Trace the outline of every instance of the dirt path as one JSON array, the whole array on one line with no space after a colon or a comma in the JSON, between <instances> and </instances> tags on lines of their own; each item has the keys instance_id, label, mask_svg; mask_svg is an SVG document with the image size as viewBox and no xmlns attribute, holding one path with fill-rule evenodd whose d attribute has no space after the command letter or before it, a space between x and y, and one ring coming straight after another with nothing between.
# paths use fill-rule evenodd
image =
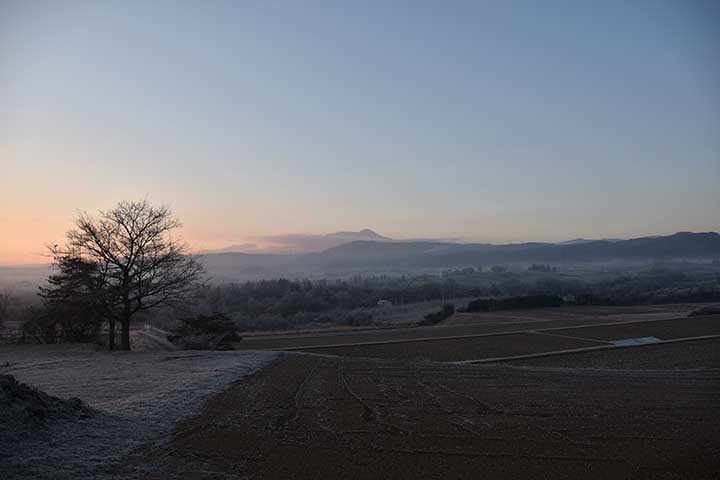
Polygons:
<instances>
[{"instance_id":1,"label":"dirt path","mask_svg":"<svg viewBox=\"0 0 720 480\"><path fill-rule=\"evenodd\" d=\"M138 452L129 459L126 477L155 479L188 478L568 478L711 478L720 468L720 370L635 370L531 369L506 366L465 366L331 357L311 355L290 355L208 400L200 415L181 423L168 443Z\"/></svg>"}]
</instances>

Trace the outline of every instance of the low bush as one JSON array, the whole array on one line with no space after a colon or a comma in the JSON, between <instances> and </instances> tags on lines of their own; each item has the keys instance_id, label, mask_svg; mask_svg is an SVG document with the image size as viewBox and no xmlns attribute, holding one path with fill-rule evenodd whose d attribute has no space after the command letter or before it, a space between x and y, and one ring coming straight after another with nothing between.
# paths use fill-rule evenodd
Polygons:
<instances>
[{"instance_id":1,"label":"low bush","mask_svg":"<svg viewBox=\"0 0 720 480\"><path fill-rule=\"evenodd\" d=\"M232 343L243 339L237 334L235 323L226 315L219 313L214 313L210 315L200 315L182 318L179 326L174 329L174 334L168 336L168 340L184 349L197 350L223 350L232 349Z\"/></svg>"},{"instance_id":2,"label":"low bush","mask_svg":"<svg viewBox=\"0 0 720 480\"><path fill-rule=\"evenodd\" d=\"M439 323L452 316L455 312L455 308L454 304L448 303L442 306L441 310L425 315L423 320L419 325L431 325Z\"/></svg>"},{"instance_id":3,"label":"low bush","mask_svg":"<svg viewBox=\"0 0 720 480\"><path fill-rule=\"evenodd\" d=\"M182 318L178 327L174 329L174 333L180 337L200 335L214 335L235 330L235 326L232 320L227 316L221 313L215 313L208 315L200 315Z\"/></svg>"},{"instance_id":4,"label":"low bush","mask_svg":"<svg viewBox=\"0 0 720 480\"><path fill-rule=\"evenodd\" d=\"M32 309L25 312L25 318L22 324L21 333L25 341L32 343L39 343L43 344L58 343L61 339L60 329L57 321L51 316L40 310Z\"/></svg>"}]
</instances>

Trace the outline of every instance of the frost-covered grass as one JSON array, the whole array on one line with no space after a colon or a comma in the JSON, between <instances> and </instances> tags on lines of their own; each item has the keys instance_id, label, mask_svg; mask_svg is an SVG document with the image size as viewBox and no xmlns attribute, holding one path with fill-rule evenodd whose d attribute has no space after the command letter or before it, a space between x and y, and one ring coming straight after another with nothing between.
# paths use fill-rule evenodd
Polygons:
<instances>
[{"instance_id":1,"label":"frost-covered grass","mask_svg":"<svg viewBox=\"0 0 720 480\"><path fill-rule=\"evenodd\" d=\"M14 445L0 445L0 477L54 479L111 478L121 458L135 448L146 443L162 441L176 422L198 412L205 398L224 389L227 384L253 373L274 359L276 355L268 352L223 352L195 351L173 352L96 352L83 347L51 346L0 347L0 373L14 375L19 381L61 398L77 397L99 412L91 418L70 421L64 420L57 421L29 436L19 436Z\"/></svg>"}]
</instances>

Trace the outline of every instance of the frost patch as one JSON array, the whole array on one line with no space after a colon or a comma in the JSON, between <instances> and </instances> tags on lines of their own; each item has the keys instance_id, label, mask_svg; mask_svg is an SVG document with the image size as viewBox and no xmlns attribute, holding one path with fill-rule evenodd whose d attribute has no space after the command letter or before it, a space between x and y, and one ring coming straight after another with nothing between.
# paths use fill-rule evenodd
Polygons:
<instances>
[{"instance_id":1,"label":"frost patch","mask_svg":"<svg viewBox=\"0 0 720 480\"><path fill-rule=\"evenodd\" d=\"M171 432L175 423L198 412L204 399L223 390L227 384L257 371L278 356L270 352L186 352L148 353L75 351L60 348L34 347L18 347L0 350L0 367L0 374L13 375L18 381L43 391L53 407L78 405L76 400L66 403L60 399L78 398L94 411L92 415L57 415L40 424L23 430L11 439L3 438L0 444L0 468L4 479L19 478L58 479L111 478L118 461L133 449L152 441L158 441Z\"/></svg>"},{"instance_id":2,"label":"frost patch","mask_svg":"<svg viewBox=\"0 0 720 480\"><path fill-rule=\"evenodd\" d=\"M615 340L609 342L617 346L623 346L640 345L654 343L661 341L659 338L653 337L640 337L636 338L632 338Z\"/></svg>"}]
</instances>

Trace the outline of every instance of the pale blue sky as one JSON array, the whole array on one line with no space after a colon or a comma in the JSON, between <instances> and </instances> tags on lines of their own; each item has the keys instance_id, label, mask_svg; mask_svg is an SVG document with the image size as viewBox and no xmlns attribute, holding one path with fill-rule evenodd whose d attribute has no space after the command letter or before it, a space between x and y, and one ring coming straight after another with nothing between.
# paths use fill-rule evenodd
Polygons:
<instances>
[{"instance_id":1,"label":"pale blue sky","mask_svg":"<svg viewBox=\"0 0 720 480\"><path fill-rule=\"evenodd\" d=\"M147 195L154 201L170 204L185 223L185 236L199 248L216 247L261 235L293 232L314 233L370 227L386 235L452 237L486 241L561 240L576 237L624 237L687 230L719 230L720 213L720 1L381 2L117 1L0 1L0 230L18 232L0 248L0 263L24 262L66 229L76 209L107 208L119 200Z\"/></svg>"}]
</instances>

